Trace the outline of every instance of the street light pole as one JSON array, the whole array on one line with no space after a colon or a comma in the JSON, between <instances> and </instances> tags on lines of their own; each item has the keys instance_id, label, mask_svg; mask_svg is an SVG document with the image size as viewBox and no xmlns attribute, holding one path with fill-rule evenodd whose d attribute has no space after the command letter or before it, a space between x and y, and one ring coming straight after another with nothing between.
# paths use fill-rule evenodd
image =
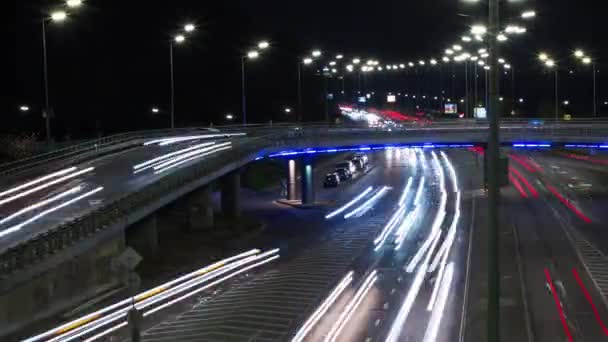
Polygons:
<instances>
[{"instance_id":1,"label":"street light pole","mask_svg":"<svg viewBox=\"0 0 608 342\"><path fill-rule=\"evenodd\" d=\"M593 77L593 116L596 117L597 115L597 94L596 71L596 64L595 61L592 65Z\"/></svg>"},{"instance_id":2,"label":"street light pole","mask_svg":"<svg viewBox=\"0 0 608 342\"><path fill-rule=\"evenodd\" d=\"M241 79L242 101L242 107L243 125L247 124L246 103L246 88L245 67L245 61L246 57L242 55L241 60L241 71L242 75Z\"/></svg>"},{"instance_id":3,"label":"street light pole","mask_svg":"<svg viewBox=\"0 0 608 342\"><path fill-rule=\"evenodd\" d=\"M51 133L50 117L51 113L50 104L49 94L48 75L48 62L47 51L46 28L46 18L43 18L42 23L42 33L43 55L43 65L44 81L45 103L45 108L43 114L45 119L45 123L46 137L47 143L51 143L52 136Z\"/></svg>"},{"instance_id":4,"label":"street light pole","mask_svg":"<svg viewBox=\"0 0 608 342\"><path fill-rule=\"evenodd\" d=\"M174 81L174 61L173 46L173 42L170 42L170 125L171 129L175 129L175 107L174 100L175 96Z\"/></svg>"},{"instance_id":5,"label":"street light pole","mask_svg":"<svg viewBox=\"0 0 608 342\"><path fill-rule=\"evenodd\" d=\"M558 70L556 67L554 71L555 87L555 119L556 123L558 121L559 113L559 96L558 77Z\"/></svg>"},{"instance_id":6,"label":"street light pole","mask_svg":"<svg viewBox=\"0 0 608 342\"><path fill-rule=\"evenodd\" d=\"M298 105L297 122L301 122L303 114L303 109L302 92L303 88L302 81L302 62L298 62L298 71L297 69L298 75L298 85L297 89L298 101Z\"/></svg>"},{"instance_id":7,"label":"street light pole","mask_svg":"<svg viewBox=\"0 0 608 342\"><path fill-rule=\"evenodd\" d=\"M489 342L500 342L499 328L500 316L499 308L500 286L499 240L499 220L500 188L498 177L499 173L500 152L499 147L499 136L500 114L498 110L498 93L499 89L498 74L498 59L499 53L497 39L499 32L499 0L489 0L489 55L490 60L489 81L489 133L487 157L489 216L488 248L489 252L488 263L488 294L487 311L488 315L487 328L487 337Z\"/></svg>"}]
</instances>

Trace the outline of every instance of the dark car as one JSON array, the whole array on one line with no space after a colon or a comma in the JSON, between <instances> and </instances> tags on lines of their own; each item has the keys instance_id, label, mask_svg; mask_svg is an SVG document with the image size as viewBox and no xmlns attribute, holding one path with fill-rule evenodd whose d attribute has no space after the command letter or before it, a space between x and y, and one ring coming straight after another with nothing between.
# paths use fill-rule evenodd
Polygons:
<instances>
[{"instance_id":1,"label":"dark car","mask_svg":"<svg viewBox=\"0 0 608 342\"><path fill-rule=\"evenodd\" d=\"M356 158L351 160L357 169L358 170L364 170L365 166L365 165L362 159Z\"/></svg>"},{"instance_id":2,"label":"dark car","mask_svg":"<svg viewBox=\"0 0 608 342\"><path fill-rule=\"evenodd\" d=\"M336 167L335 172L338 176L341 182L349 179L352 178L352 174L348 169L344 168L337 168Z\"/></svg>"},{"instance_id":3,"label":"dark car","mask_svg":"<svg viewBox=\"0 0 608 342\"><path fill-rule=\"evenodd\" d=\"M353 156L352 159L359 159L364 163L362 164L367 165L369 163L369 159L367 155L363 153L358 153Z\"/></svg>"},{"instance_id":4,"label":"dark car","mask_svg":"<svg viewBox=\"0 0 608 342\"><path fill-rule=\"evenodd\" d=\"M335 168L337 169L342 168L347 169L350 173L354 173L356 170L356 168L352 161L349 160L344 162L336 164Z\"/></svg>"},{"instance_id":5,"label":"dark car","mask_svg":"<svg viewBox=\"0 0 608 342\"><path fill-rule=\"evenodd\" d=\"M335 187L339 186L340 182L340 178L339 178L338 174L334 173L330 173L325 176L325 179L323 184L325 188L331 187Z\"/></svg>"}]
</instances>

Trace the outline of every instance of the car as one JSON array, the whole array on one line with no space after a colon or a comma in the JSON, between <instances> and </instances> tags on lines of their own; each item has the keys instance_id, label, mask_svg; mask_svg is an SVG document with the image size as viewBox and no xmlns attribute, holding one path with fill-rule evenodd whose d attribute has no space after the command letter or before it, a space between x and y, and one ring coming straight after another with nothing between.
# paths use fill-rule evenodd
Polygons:
<instances>
[{"instance_id":1,"label":"car","mask_svg":"<svg viewBox=\"0 0 608 342\"><path fill-rule=\"evenodd\" d=\"M359 170L363 170L365 169L365 165L362 159L356 158L358 159L353 159L352 161L355 165L355 167Z\"/></svg>"},{"instance_id":2,"label":"car","mask_svg":"<svg viewBox=\"0 0 608 342\"><path fill-rule=\"evenodd\" d=\"M330 173L325 176L324 182L323 184L325 188L332 187L338 187L340 183L340 178L338 174L336 173Z\"/></svg>"},{"instance_id":3,"label":"car","mask_svg":"<svg viewBox=\"0 0 608 342\"><path fill-rule=\"evenodd\" d=\"M352 174L348 169L344 168L337 168L336 167L335 172L339 177L340 181L345 181L351 178L352 178Z\"/></svg>"},{"instance_id":4,"label":"car","mask_svg":"<svg viewBox=\"0 0 608 342\"><path fill-rule=\"evenodd\" d=\"M364 153L358 153L354 155L353 158L362 159L363 162L366 166L369 162L369 159L367 155Z\"/></svg>"},{"instance_id":5,"label":"car","mask_svg":"<svg viewBox=\"0 0 608 342\"><path fill-rule=\"evenodd\" d=\"M353 162L351 161L347 161L340 163L336 164L335 168L337 169L342 168L346 169L351 173L352 173L356 172L356 168Z\"/></svg>"}]
</instances>

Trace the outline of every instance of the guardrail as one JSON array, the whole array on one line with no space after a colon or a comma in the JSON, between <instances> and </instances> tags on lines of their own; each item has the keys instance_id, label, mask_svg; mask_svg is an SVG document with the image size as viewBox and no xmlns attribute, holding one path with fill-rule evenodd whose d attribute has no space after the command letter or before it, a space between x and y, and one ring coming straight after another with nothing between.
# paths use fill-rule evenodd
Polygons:
<instances>
[{"instance_id":1,"label":"guardrail","mask_svg":"<svg viewBox=\"0 0 608 342\"><path fill-rule=\"evenodd\" d=\"M120 222L125 222L125 217L138 210L154 203L164 196L215 172L224 165L253 160L261 151L278 150L296 142L309 143L330 142L341 136L370 139L418 137L428 136L428 130L432 129L434 134L449 134L458 133L473 140L472 131L476 131L476 138L483 141L486 135L486 127L482 125L466 128L453 125L436 126L432 128L411 126L389 132L387 128L367 128L352 126L331 126L315 124L287 130L288 125L246 127L252 137L235 140L231 151L213 156L201 163L197 163L175 171L136 192L127 194L112 202L106 203L83 216L47 231L21 244L0 253L0 277L7 277L19 270L37 263L50 255L54 254ZM569 125L565 127L551 127L540 128L530 127L506 127L502 129L503 136L511 140L548 139L560 139L566 137L590 137L596 139L608 139L608 125L604 128ZM179 130L155 132L156 135L138 133L128 137L148 138L169 133L184 132ZM244 130L241 126L223 127L223 132L233 129ZM120 138L114 137L108 143L120 141Z\"/></svg>"}]
</instances>

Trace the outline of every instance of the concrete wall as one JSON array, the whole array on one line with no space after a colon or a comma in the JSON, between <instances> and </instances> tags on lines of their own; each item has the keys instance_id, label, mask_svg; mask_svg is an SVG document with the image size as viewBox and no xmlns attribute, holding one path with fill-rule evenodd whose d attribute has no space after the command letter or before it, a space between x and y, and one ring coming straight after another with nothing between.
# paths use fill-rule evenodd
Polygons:
<instances>
[{"instance_id":1,"label":"concrete wall","mask_svg":"<svg viewBox=\"0 0 608 342\"><path fill-rule=\"evenodd\" d=\"M6 335L15 331L23 329L33 322L53 316L84 301L94 297L98 294L120 285L124 279L125 275L122 271L113 268L113 260L124 251L125 247L124 233L101 242L81 255L73 256L67 260L24 282L11 284L11 288L1 288L0 293L0 336L5 336L7 341L12 339Z\"/></svg>"}]
</instances>

